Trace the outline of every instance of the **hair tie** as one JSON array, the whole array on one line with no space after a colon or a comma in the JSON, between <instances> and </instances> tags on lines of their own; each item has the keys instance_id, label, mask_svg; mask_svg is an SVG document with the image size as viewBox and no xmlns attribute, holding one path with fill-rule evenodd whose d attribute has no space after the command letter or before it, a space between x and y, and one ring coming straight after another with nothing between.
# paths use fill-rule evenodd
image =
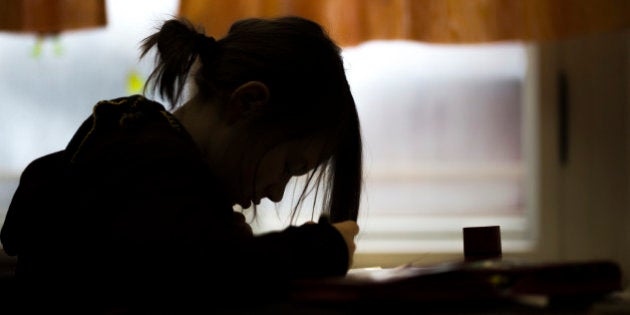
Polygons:
<instances>
[{"instance_id":1,"label":"hair tie","mask_svg":"<svg viewBox=\"0 0 630 315\"><path fill-rule=\"evenodd\" d=\"M218 45L216 40L212 37L201 33L197 33L195 37L195 45L200 56L206 57L215 53Z\"/></svg>"}]
</instances>

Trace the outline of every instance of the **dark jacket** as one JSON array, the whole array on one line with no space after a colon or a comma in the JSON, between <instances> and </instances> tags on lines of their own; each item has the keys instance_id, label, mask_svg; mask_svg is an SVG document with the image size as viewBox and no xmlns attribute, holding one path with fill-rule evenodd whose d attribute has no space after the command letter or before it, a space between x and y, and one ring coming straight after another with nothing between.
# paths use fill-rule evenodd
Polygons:
<instances>
[{"instance_id":1,"label":"dark jacket","mask_svg":"<svg viewBox=\"0 0 630 315\"><path fill-rule=\"evenodd\" d=\"M263 298L286 295L287 283L296 278L344 275L347 271L348 257L346 246L340 234L329 224L315 224L287 228L281 231L254 236L241 215L235 212L222 191L221 183L216 182L191 137L171 114L160 104L138 95L98 103L89 118L82 124L65 149L36 159L23 172L0 235L5 252L18 258L16 276L21 286L22 296L35 299L56 295L56 301L82 301L96 305L129 304L144 302L162 304L169 301L175 304L202 302L207 305L227 301L232 297L249 300L258 296Z\"/></svg>"}]
</instances>

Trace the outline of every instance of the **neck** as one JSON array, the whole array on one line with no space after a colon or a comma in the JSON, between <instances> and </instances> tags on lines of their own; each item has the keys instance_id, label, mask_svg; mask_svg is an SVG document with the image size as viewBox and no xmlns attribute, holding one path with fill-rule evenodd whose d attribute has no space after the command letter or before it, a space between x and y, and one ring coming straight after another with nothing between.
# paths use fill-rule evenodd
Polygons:
<instances>
[{"instance_id":1,"label":"neck","mask_svg":"<svg viewBox=\"0 0 630 315\"><path fill-rule=\"evenodd\" d=\"M211 147L215 146L220 141L221 129L220 121L215 109L216 108L215 104L203 104L194 99L192 99L173 112L173 114L180 122L191 136L198 147L206 156L208 152L212 152Z\"/></svg>"}]
</instances>

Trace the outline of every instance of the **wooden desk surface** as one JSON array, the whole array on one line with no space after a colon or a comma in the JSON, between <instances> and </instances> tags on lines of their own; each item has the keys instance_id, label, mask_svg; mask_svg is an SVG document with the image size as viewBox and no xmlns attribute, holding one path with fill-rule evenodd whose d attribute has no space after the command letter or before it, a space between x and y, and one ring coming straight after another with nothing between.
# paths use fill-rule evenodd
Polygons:
<instances>
[{"instance_id":1,"label":"wooden desk surface","mask_svg":"<svg viewBox=\"0 0 630 315\"><path fill-rule=\"evenodd\" d=\"M290 298L291 303L283 304L287 309L298 308L314 313L351 314L381 313L386 314L630 314L630 298L622 293L621 272L617 263L606 261L556 262L537 263L499 260L486 260L475 262L460 262L442 263L424 267L406 266L382 269L353 269L345 278L308 280L297 283Z\"/></svg>"}]
</instances>

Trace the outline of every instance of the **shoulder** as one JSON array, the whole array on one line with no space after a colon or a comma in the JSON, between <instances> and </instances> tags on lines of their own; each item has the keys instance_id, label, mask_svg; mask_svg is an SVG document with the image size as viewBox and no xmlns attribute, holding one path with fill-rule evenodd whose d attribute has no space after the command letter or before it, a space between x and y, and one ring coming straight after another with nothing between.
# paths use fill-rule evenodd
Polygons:
<instances>
[{"instance_id":1,"label":"shoulder","mask_svg":"<svg viewBox=\"0 0 630 315\"><path fill-rule=\"evenodd\" d=\"M34 177L45 174L56 172L61 168L64 162L64 151L58 151L37 158L28 164L24 170L22 174L22 179L27 178Z\"/></svg>"},{"instance_id":2,"label":"shoulder","mask_svg":"<svg viewBox=\"0 0 630 315\"><path fill-rule=\"evenodd\" d=\"M93 113L76 132L66 149L70 162L77 163L106 159L124 158L128 159L149 157L153 160L169 156L182 156L186 154L194 155L199 154L190 136L173 116L167 111L163 105L138 95L97 102L93 109Z\"/></svg>"}]
</instances>

